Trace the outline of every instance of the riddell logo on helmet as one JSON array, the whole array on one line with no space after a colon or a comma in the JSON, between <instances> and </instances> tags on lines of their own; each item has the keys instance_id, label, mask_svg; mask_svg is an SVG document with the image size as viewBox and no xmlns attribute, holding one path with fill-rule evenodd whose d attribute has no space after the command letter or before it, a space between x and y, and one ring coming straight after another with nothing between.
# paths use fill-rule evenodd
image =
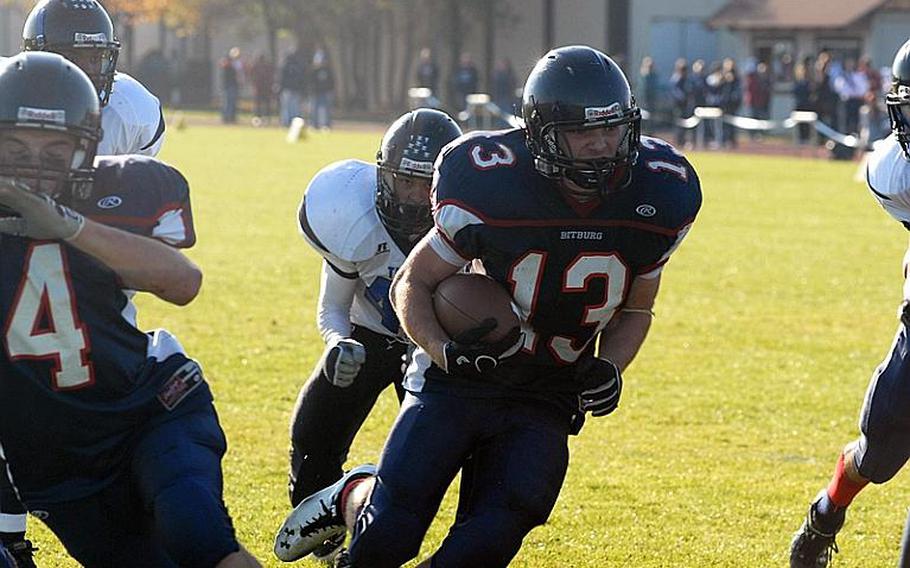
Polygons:
<instances>
[{"instance_id":1,"label":"riddell logo on helmet","mask_svg":"<svg viewBox=\"0 0 910 568\"><path fill-rule=\"evenodd\" d=\"M401 169L408 169L425 173L433 173L433 163L431 162L416 161L408 158L402 158L400 165Z\"/></svg>"},{"instance_id":2,"label":"riddell logo on helmet","mask_svg":"<svg viewBox=\"0 0 910 568\"><path fill-rule=\"evenodd\" d=\"M17 117L19 121L26 122L47 122L57 124L66 124L66 115L65 110L42 109L30 107L19 107Z\"/></svg>"},{"instance_id":3,"label":"riddell logo on helmet","mask_svg":"<svg viewBox=\"0 0 910 568\"><path fill-rule=\"evenodd\" d=\"M76 32L74 35L74 45L90 44L92 45L97 44L106 43L107 39L106 34L102 32L98 33L88 33Z\"/></svg>"},{"instance_id":4,"label":"riddell logo on helmet","mask_svg":"<svg viewBox=\"0 0 910 568\"><path fill-rule=\"evenodd\" d=\"M622 112L622 106L618 103L614 103L606 107L589 107L585 108L585 120L597 120L611 118L619 116Z\"/></svg>"}]
</instances>

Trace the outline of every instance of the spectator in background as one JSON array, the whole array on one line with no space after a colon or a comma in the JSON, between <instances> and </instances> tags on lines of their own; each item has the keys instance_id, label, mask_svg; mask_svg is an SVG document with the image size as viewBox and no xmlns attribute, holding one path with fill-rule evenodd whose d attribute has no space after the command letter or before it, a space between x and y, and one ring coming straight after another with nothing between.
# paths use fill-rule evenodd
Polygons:
<instances>
[{"instance_id":1,"label":"spectator in background","mask_svg":"<svg viewBox=\"0 0 910 568\"><path fill-rule=\"evenodd\" d=\"M759 62L754 69L747 74L745 83L744 102L749 108L751 117L760 120L767 120L770 116L770 107L772 82L767 63L763 62ZM751 131L751 137L754 139L760 136L759 131Z\"/></svg>"},{"instance_id":2,"label":"spectator in background","mask_svg":"<svg viewBox=\"0 0 910 568\"><path fill-rule=\"evenodd\" d=\"M465 52L460 55L459 65L454 70L451 82L455 107L460 111L465 110L467 105L466 100L467 95L473 93L477 92L479 85L479 73L470 53Z\"/></svg>"},{"instance_id":3,"label":"spectator in background","mask_svg":"<svg viewBox=\"0 0 910 568\"><path fill-rule=\"evenodd\" d=\"M516 114L516 99L515 95L516 83L514 71L511 63L508 58L502 58L495 64L492 80L493 84L491 93L493 102L505 113Z\"/></svg>"},{"instance_id":4,"label":"spectator in background","mask_svg":"<svg viewBox=\"0 0 910 568\"><path fill-rule=\"evenodd\" d=\"M287 127L295 117L302 116L301 106L306 92L307 77L308 71L306 63L298 49L287 55L281 68L279 86L280 122L282 126Z\"/></svg>"},{"instance_id":5,"label":"spectator in background","mask_svg":"<svg viewBox=\"0 0 910 568\"><path fill-rule=\"evenodd\" d=\"M867 92L864 98L864 103L859 110L859 135L860 139L866 146L870 146L875 141L884 138L890 134L890 123L886 112L884 112L879 103L879 90L870 88Z\"/></svg>"},{"instance_id":6,"label":"spectator in background","mask_svg":"<svg viewBox=\"0 0 910 568\"><path fill-rule=\"evenodd\" d=\"M692 111L692 98L691 94L692 86L688 76L688 64L685 59L681 58L676 61L674 68L674 72L670 79L671 89L671 95L673 102L673 118L676 125L676 145L681 148L685 146L686 142L687 128L681 125L680 121L689 117Z\"/></svg>"},{"instance_id":7,"label":"spectator in background","mask_svg":"<svg viewBox=\"0 0 910 568\"><path fill-rule=\"evenodd\" d=\"M859 111L865 100L865 96L869 89L868 79L865 73L856 68L855 59L848 58L844 61L843 72L834 80L834 88L840 100L842 110L841 119L839 126L844 133L858 133Z\"/></svg>"},{"instance_id":8,"label":"spectator in background","mask_svg":"<svg viewBox=\"0 0 910 568\"><path fill-rule=\"evenodd\" d=\"M882 93L883 83L882 76L880 72L876 70L869 56L864 56L859 59L857 66L857 69L865 75L869 86L869 90L871 90L878 94Z\"/></svg>"},{"instance_id":9,"label":"spectator in background","mask_svg":"<svg viewBox=\"0 0 910 568\"><path fill-rule=\"evenodd\" d=\"M735 60L731 58L724 58L721 71L721 80L719 88L719 97L720 105L725 115L733 115L737 113L742 103L743 96L741 82L737 72ZM725 147L737 148L738 144L736 127L724 121L722 131L723 135L722 142Z\"/></svg>"},{"instance_id":10,"label":"spectator in background","mask_svg":"<svg viewBox=\"0 0 910 568\"><path fill-rule=\"evenodd\" d=\"M645 56L642 60L640 68L638 91L640 96L640 107L652 113L656 112L657 95L659 87L659 79L653 59L649 56Z\"/></svg>"},{"instance_id":11,"label":"spectator in background","mask_svg":"<svg viewBox=\"0 0 910 568\"><path fill-rule=\"evenodd\" d=\"M266 123L270 120L271 110L271 105L273 97L274 78L275 72L274 66L264 54L259 54L250 67L250 77L254 94L254 118L259 118L259 124Z\"/></svg>"},{"instance_id":12,"label":"spectator in background","mask_svg":"<svg viewBox=\"0 0 910 568\"><path fill-rule=\"evenodd\" d=\"M417 64L415 72L416 79L415 86L427 88L431 90L433 96L439 97L438 86L439 73L438 67L432 55L430 48L425 47L420 50Z\"/></svg>"},{"instance_id":13,"label":"spectator in background","mask_svg":"<svg viewBox=\"0 0 910 568\"><path fill-rule=\"evenodd\" d=\"M690 93L693 107L706 106L706 97L707 89L705 67L705 62L702 58L693 62L689 79L690 83Z\"/></svg>"},{"instance_id":14,"label":"spectator in background","mask_svg":"<svg viewBox=\"0 0 910 568\"><path fill-rule=\"evenodd\" d=\"M325 52L323 48L317 48L313 56L311 73L312 107L311 122L314 128L326 130L332 127L332 111L334 92L334 77Z\"/></svg>"},{"instance_id":15,"label":"spectator in background","mask_svg":"<svg viewBox=\"0 0 910 568\"><path fill-rule=\"evenodd\" d=\"M241 80L242 64L240 57L240 51L238 47L232 47L229 51L226 57L222 58L219 64L221 77L222 95L222 122L227 124L236 123L237 105Z\"/></svg>"},{"instance_id":16,"label":"spectator in background","mask_svg":"<svg viewBox=\"0 0 910 568\"><path fill-rule=\"evenodd\" d=\"M794 110L799 111L812 111L813 109L810 96L811 92L811 88L807 70L807 62L799 62L794 68L793 81ZM801 123L797 125L798 132L797 139L799 143L807 143L810 137L810 131L811 125L807 123ZM808 65L811 66L811 60Z\"/></svg>"},{"instance_id":17,"label":"spectator in background","mask_svg":"<svg viewBox=\"0 0 910 568\"><path fill-rule=\"evenodd\" d=\"M836 126L837 108L838 98L833 88L829 69L831 65L831 58L829 52L821 51L816 59L810 84L810 101L813 109L818 115L818 119L823 123L829 126Z\"/></svg>"}]
</instances>

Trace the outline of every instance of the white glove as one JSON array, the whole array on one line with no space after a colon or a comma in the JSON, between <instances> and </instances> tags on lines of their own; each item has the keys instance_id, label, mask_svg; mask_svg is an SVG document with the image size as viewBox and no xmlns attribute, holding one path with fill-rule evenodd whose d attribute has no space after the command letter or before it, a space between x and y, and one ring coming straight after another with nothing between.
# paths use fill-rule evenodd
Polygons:
<instances>
[{"instance_id":1,"label":"white glove","mask_svg":"<svg viewBox=\"0 0 910 568\"><path fill-rule=\"evenodd\" d=\"M350 338L344 338L335 342L328 347L324 360L324 372L330 383L337 387L346 388L352 385L366 358L366 350L362 343Z\"/></svg>"},{"instance_id":2,"label":"white glove","mask_svg":"<svg viewBox=\"0 0 910 568\"><path fill-rule=\"evenodd\" d=\"M17 213L19 217L0 217L0 233L41 240L70 240L78 236L85 224L84 217L71 209L57 203L49 196L31 191L27 186L12 178L0 177L0 205Z\"/></svg>"}]
</instances>

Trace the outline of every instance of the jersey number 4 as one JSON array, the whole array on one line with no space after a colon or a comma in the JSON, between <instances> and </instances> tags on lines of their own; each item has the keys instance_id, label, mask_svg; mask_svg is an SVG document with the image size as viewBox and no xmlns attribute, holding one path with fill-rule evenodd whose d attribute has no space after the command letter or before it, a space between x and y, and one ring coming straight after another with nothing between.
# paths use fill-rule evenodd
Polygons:
<instances>
[{"instance_id":1,"label":"jersey number 4","mask_svg":"<svg viewBox=\"0 0 910 568\"><path fill-rule=\"evenodd\" d=\"M33 245L25 260L25 269L3 333L5 347L11 361L49 359L54 361L52 372L53 387L57 390L69 390L90 386L94 381L93 367L89 359L90 345L87 331L78 317L71 280L61 245L45 243Z\"/></svg>"},{"instance_id":2,"label":"jersey number 4","mask_svg":"<svg viewBox=\"0 0 910 568\"><path fill-rule=\"evenodd\" d=\"M579 347L575 346L576 338L557 335L550 338L547 346L556 359L565 363L574 363L586 348L591 339L606 327L623 299L628 277L628 269L618 255L612 253L584 254L578 255L566 268L562 276L561 294L569 294L587 291L591 279L600 278L607 280L602 304L586 306L581 324L595 327L592 336ZM547 253L542 251L530 251L514 264L509 274L513 298L524 313L526 321L530 321L536 308L547 257ZM537 334L526 329L523 349L532 353L536 350L538 339Z\"/></svg>"}]
</instances>

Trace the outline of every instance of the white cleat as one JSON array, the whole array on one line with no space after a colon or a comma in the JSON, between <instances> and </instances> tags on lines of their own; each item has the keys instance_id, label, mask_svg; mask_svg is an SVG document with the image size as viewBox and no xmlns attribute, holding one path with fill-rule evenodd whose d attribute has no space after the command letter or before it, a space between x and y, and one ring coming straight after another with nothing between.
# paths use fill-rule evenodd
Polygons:
<instances>
[{"instance_id":1,"label":"white cleat","mask_svg":"<svg viewBox=\"0 0 910 568\"><path fill-rule=\"evenodd\" d=\"M366 464L350 470L335 483L309 496L299 503L287 518L277 533L274 546L274 553L281 560L287 562L295 561L316 551L328 541L334 541L345 536L346 530L342 512L339 508L340 495L349 482L361 478L375 475L377 470L376 465Z\"/></svg>"}]
</instances>

